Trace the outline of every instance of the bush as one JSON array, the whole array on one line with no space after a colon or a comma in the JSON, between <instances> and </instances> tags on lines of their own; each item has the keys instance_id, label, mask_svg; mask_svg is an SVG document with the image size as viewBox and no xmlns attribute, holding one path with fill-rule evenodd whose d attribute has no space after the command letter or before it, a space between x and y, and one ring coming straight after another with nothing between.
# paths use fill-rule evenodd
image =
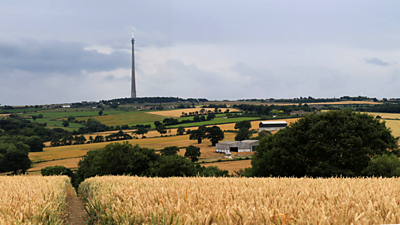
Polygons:
<instances>
[{"instance_id":1,"label":"bush","mask_svg":"<svg viewBox=\"0 0 400 225\"><path fill-rule=\"evenodd\" d=\"M400 175L400 162L398 158L394 155L392 154L390 155L384 154L380 156L377 156L370 161L368 167L363 170L362 174L366 176L385 177L399 177Z\"/></svg>"},{"instance_id":2,"label":"bush","mask_svg":"<svg viewBox=\"0 0 400 225\"><path fill-rule=\"evenodd\" d=\"M76 189L77 185L75 183L76 178L76 174L70 169L63 166L59 166L58 165L54 166L51 166L41 169L41 172L42 176L51 176L66 175L71 178L71 182L74 186Z\"/></svg>"},{"instance_id":3,"label":"bush","mask_svg":"<svg viewBox=\"0 0 400 225\"><path fill-rule=\"evenodd\" d=\"M46 167L42 169L41 170L41 174L44 176L51 176L56 175L54 176L62 175L66 175L70 176L72 173L71 169L69 169L63 166L61 166L55 165L57 166L52 166Z\"/></svg>"}]
</instances>

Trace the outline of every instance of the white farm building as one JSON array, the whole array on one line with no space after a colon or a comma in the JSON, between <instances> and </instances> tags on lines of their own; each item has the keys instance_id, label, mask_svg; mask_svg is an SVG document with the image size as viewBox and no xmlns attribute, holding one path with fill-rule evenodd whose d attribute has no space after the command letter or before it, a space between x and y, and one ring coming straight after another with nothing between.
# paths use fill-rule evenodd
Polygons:
<instances>
[{"instance_id":1,"label":"white farm building","mask_svg":"<svg viewBox=\"0 0 400 225\"><path fill-rule=\"evenodd\" d=\"M259 141L257 140L244 140L242 141L226 141L219 143L216 144L216 152L224 153L227 154L231 154L231 152L250 152L255 151L255 147L259 145Z\"/></svg>"},{"instance_id":2,"label":"white farm building","mask_svg":"<svg viewBox=\"0 0 400 225\"><path fill-rule=\"evenodd\" d=\"M259 125L259 131L266 130L270 131L279 130L285 128L287 126L287 122L285 121L261 121Z\"/></svg>"}]
</instances>

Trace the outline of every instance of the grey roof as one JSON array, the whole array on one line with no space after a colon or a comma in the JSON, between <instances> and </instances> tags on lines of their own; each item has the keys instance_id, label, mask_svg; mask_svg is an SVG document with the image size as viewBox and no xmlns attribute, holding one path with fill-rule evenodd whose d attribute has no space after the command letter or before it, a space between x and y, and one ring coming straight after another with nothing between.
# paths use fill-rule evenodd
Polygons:
<instances>
[{"instance_id":1,"label":"grey roof","mask_svg":"<svg viewBox=\"0 0 400 225\"><path fill-rule=\"evenodd\" d=\"M256 143L260 141L258 140L244 140L241 142L248 143Z\"/></svg>"}]
</instances>

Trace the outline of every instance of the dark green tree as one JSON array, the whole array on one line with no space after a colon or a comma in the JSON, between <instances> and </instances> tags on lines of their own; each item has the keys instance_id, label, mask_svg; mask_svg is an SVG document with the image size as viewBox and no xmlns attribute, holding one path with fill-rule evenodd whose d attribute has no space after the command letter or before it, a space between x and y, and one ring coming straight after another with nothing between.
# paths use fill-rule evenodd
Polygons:
<instances>
[{"instance_id":1,"label":"dark green tree","mask_svg":"<svg viewBox=\"0 0 400 225\"><path fill-rule=\"evenodd\" d=\"M177 153L178 151L179 153L179 148L176 146L173 146L169 147L165 147L165 148L161 150L160 149L161 155L165 156L170 155L176 155Z\"/></svg>"},{"instance_id":2,"label":"dark green tree","mask_svg":"<svg viewBox=\"0 0 400 225\"><path fill-rule=\"evenodd\" d=\"M192 140L197 140L198 142L198 144L200 144L204 138L205 139L207 137L206 134L206 130L207 130L205 126L201 126L196 130L192 130L190 133L189 139Z\"/></svg>"},{"instance_id":3,"label":"dark green tree","mask_svg":"<svg viewBox=\"0 0 400 225\"><path fill-rule=\"evenodd\" d=\"M101 116L103 115L103 110L101 110L97 113Z\"/></svg>"},{"instance_id":4,"label":"dark green tree","mask_svg":"<svg viewBox=\"0 0 400 225\"><path fill-rule=\"evenodd\" d=\"M30 117L35 121L38 117L39 116L34 115Z\"/></svg>"},{"instance_id":5,"label":"dark green tree","mask_svg":"<svg viewBox=\"0 0 400 225\"><path fill-rule=\"evenodd\" d=\"M200 177L229 177L229 171L220 169L216 166L209 166L204 168L203 168L201 172L199 174Z\"/></svg>"},{"instance_id":6,"label":"dark green tree","mask_svg":"<svg viewBox=\"0 0 400 225\"><path fill-rule=\"evenodd\" d=\"M39 136L32 136L28 138L27 138L25 142L25 144L26 144L30 147L30 151L33 152L39 152L43 151L44 144L43 143L43 142Z\"/></svg>"},{"instance_id":7,"label":"dark green tree","mask_svg":"<svg viewBox=\"0 0 400 225\"><path fill-rule=\"evenodd\" d=\"M105 175L120 175L124 174L137 175L150 175L150 163L157 160L160 156L153 151L152 149L142 148L137 145L133 146L127 142L120 143L116 142L107 145L103 148L89 151L78 164L77 179L78 183L89 177Z\"/></svg>"},{"instance_id":8,"label":"dark green tree","mask_svg":"<svg viewBox=\"0 0 400 225\"><path fill-rule=\"evenodd\" d=\"M214 113L211 113L207 115L207 120L211 120L215 118L216 117Z\"/></svg>"},{"instance_id":9,"label":"dark green tree","mask_svg":"<svg viewBox=\"0 0 400 225\"><path fill-rule=\"evenodd\" d=\"M236 136L235 135L235 140L238 141L240 141L250 139L251 134L249 130L245 127L241 127L238 132Z\"/></svg>"},{"instance_id":10,"label":"dark green tree","mask_svg":"<svg viewBox=\"0 0 400 225\"><path fill-rule=\"evenodd\" d=\"M157 127L163 124L159 121L155 121L154 123L155 127Z\"/></svg>"},{"instance_id":11,"label":"dark green tree","mask_svg":"<svg viewBox=\"0 0 400 225\"><path fill-rule=\"evenodd\" d=\"M37 118L43 118L43 114L39 114Z\"/></svg>"},{"instance_id":12,"label":"dark green tree","mask_svg":"<svg viewBox=\"0 0 400 225\"><path fill-rule=\"evenodd\" d=\"M185 156L184 154L184 156L189 158L192 162L198 161L198 156L199 158L201 154L200 150L201 149L192 145L191 145L186 148Z\"/></svg>"},{"instance_id":13,"label":"dark green tree","mask_svg":"<svg viewBox=\"0 0 400 225\"><path fill-rule=\"evenodd\" d=\"M18 174L20 172L23 174L29 169L31 165L31 161L27 153L20 151L16 150L18 151L8 151L4 153L0 153L0 170L1 172L5 172L12 171L13 173L14 174Z\"/></svg>"},{"instance_id":14,"label":"dark green tree","mask_svg":"<svg viewBox=\"0 0 400 225\"><path fill-rule=\"evenodd\" d=\"M178 127L177 132L178 135L183 135L185 132L185 128L183 127Z\"/></svg>"},{"instance_id":15,"label":"dark green tree","mask_svg":"<svg viewBox=\"0 0 400 225\"><path fill-rule=\"evenodd\" d=\"M54 176L61 175L68 175L68 176L72 174L72 173L71 169L69 169L64 166L55 165L57 166L52 166L46 167L42 169L41 170L41 175L44 176L49 176L56 175Z\"/></svg>"},{"instance_id":16,"label":"dark green tree","mask_svg":"<svg viewBox=\"0 0 400 225\"><path fill-rule=\"evenodd\" d=\"M156 127L157 133L158 131L161 135L167 133L166 127L164 125L160 125Z\"/></svg>"},{"instance_id":17,"label":"dark green tree","mask_svg":"<svg viewBox=\"0 0 400 225\"><path fill-rule=\"evenodd\" d=\"M174 176L175 177L192 176L196 175L196 170L194 164L185 158L181 156L177 155L169 155L167 156L161 156L158 160L153 162L151 165L150 172L151 170L151 176L162 177L170 177Z\"/></svg>"},{"instance_id":18,"label":"dark green tree","mask_svg":"<svg viewBox=\"0 0 400 225\"><path fill-rule=\"evenodd\" d=\"M370 160L368 167L363 170L362 174L366 176L385 177L399 177L400 175L400 162L397 156L393 154L387 155L388 154L385 154L377 156Z\"/></svg>"},{"instance_id":19,"label":"dark green tree","mask_svg":"<svg viewBox=\"0 0 400 225\"><path fill-rule=\"evenodd\" d=\"M236 123L234 128L236 129L245 128L248 130L251 128L251 122L249 121L241 121Z\"/></svg>"},{"instance_id":20,"label":"dark green tree","mask_svg":"<svg viewBox=\"0 0 400 225\"><path fill-rule=\"evenodd\" d=\"M273 135L267 136L262 139L257 149L258 154L252 158L252 175L257 176L288 176L301 177L305 176L320 177L343 176L348 177L361 176L363 170L367 167L371 157L384 154L391 152L398 155L398 150L397 139L392 136L390 129L386 128L384 121L377 119L370 115L353 112L349 110L337 110L319 114L310 114L301 119Z\"/></svg>"},{"instance_id":21,"label":"dark green tree","mask_svg":"<svg viewBox=\"0 0 400 225\"><path fill-rule=\"evenodd\" d=\"M62 123L62 124L64 127L68 127L69 125L69 121L68 120L64 120Z\"/></svg>"},{"instance_id":22,"label":"dark green tree","mask_svg":"<svg viewBox=\"0 0 400 225\"><path fill-rule=\"evenodd\" d=\"M148 133L148 130L147 129L143 127L139 127L135 133L139 135L142 135L143 138L144 134Z\"/></svg>"},{"instance_id":23,"label":"dark green tree","mask_svg":"<svg viewBox=\"0 0 400 225\"><path fill-rule=\"evenodd\" d=\"M258 133L258 137L256 137L257 140L261 140L263 137L268 136L273 134L271 132L266 130L263 130Z\"/></svg>"},{"instance_id":24,"label":"dark green tree","mask_svg":"<svg viewBox=\"0 0 400 225\"><path fill-rule=\"evenodd\" d=\"M217 126L212 126L214 127L207 128L206 133L207 131L207 133L206 137L211 140L212 146L214 146L220 141L224 139L224 133L221 129L221 128Z\"/></svg>"}]
</instances>

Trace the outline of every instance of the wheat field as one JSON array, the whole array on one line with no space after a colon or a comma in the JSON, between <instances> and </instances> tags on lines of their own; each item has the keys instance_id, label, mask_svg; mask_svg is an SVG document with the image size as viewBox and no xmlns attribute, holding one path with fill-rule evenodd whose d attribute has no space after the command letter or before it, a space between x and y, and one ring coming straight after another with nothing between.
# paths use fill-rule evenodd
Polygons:
<instances>
[{"instance_id":1,"label":"wheat field","mask_svg":"<svg viewBox=\"0 0 400 225\"><path fill-rule=\"evenodd\" d=\"M80 185L80 192L87 200L87 209L90 218L89 223L100 224L108 223L117 224L389 224L400 223L400 193L399 178L384 179L380 178L358 178L354 179L340 178L318 179L298 178L155 178L116 176L105 176L87 179Z\"/></svg>"},{"instance_id":2,"label":"wheat field","mask_svg":"<svg viewBox=\"0 0 400 225\"><path fill-rule=\"evenodd\" d=\"M51 176L47 177L37 176L0 176L0 188L1 192L0 197L0 224L47 224L51 225L58 224L62 224L65 222L66 190L67 186L70 182L70 179L66 176Z\"/></svg>"}]
</instances>

